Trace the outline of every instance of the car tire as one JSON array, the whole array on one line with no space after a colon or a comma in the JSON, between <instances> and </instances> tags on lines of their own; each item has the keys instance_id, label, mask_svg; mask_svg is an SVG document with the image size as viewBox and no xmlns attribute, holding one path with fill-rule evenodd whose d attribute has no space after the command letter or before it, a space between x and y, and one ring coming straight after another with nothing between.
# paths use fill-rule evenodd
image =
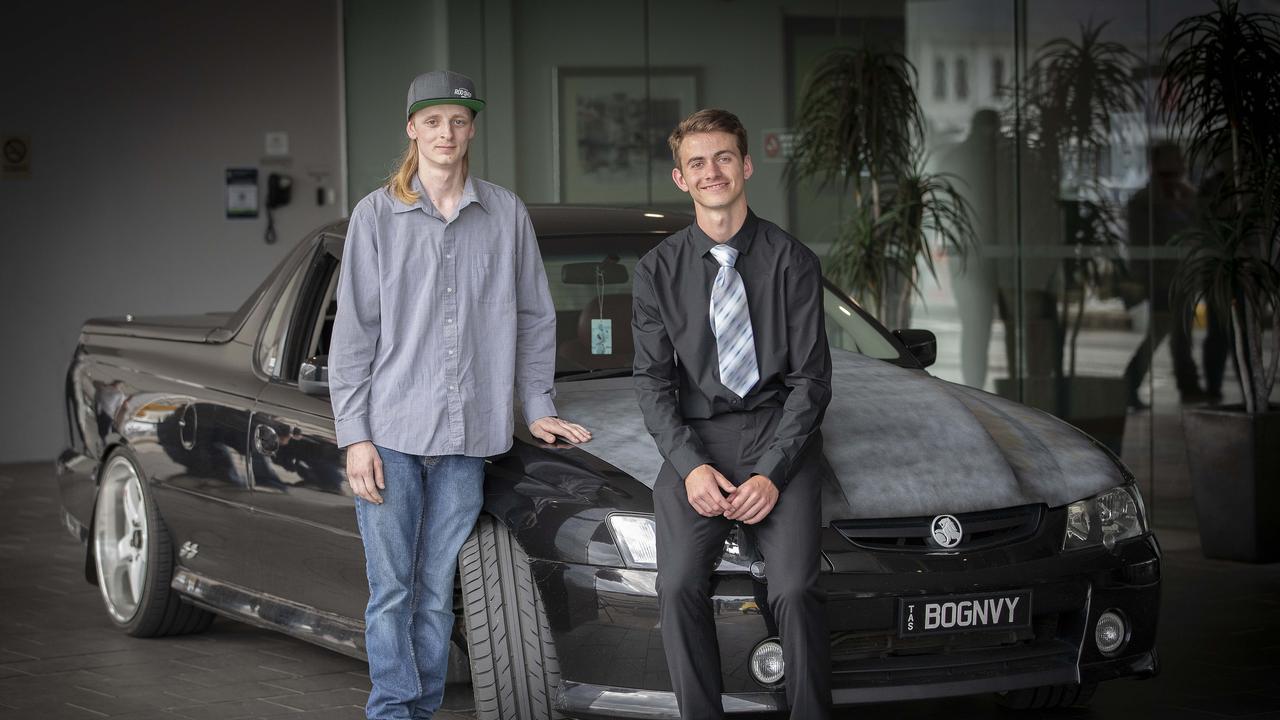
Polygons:
<instances>
[{"instance_id":1,"label":"car tire","mask_svg":"<svg viewBox=\"0 0 1280 720\"><path fill-rule=\"evenodd\" d=\"M108 617L115 625L133 637L159 637L201 632L210 626L214 615L189 603L170 587L174 566L174 551L166 528L132 452L123 447L115 449L103 464L99 479L98 497L95 506L89 552Z\"/></svg>"},{"instance_id":2,"label":"car tire","mask_svg":"<svg viewBox=\"0 0 1280 720\"><path fill-rule=\"evenodd\" d=\"M548 720L565 717L554 708L559 684L559 665L544 608L532 575L528 556L506 527L483 514L459 554L459 560L468 650L477 719L482 720Z\"/></svg>"},{"instance_id":3,"label":"car tire","mask_svg":"<svg viewBox=\"0 0 1280 720\"><path fill-rule=\"evenodd\" d=\"M1012 710L1035 710L1056 709L1087 706L1092 699L1097 687L1096 683L1057 685L1023 689L997 694L997 704Z\"/></svg>"}]
</instances>

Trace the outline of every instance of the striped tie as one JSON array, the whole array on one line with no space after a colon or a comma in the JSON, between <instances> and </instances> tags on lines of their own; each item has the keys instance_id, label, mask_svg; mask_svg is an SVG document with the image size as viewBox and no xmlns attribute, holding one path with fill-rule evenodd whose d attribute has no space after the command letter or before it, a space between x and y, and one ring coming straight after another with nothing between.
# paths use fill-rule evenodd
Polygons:
<instances>
[{"instance_id":1,"label":"striped tie","mask_svg":"<svg viewBox=\"0 0 1280 720\"><path fill-rule=\"evenodd\" d=\"M718 245L710 249L720 266L712 287L710 305L711 326L716 338L721 383L740 397L744 397L759 379L754 340L745 290L741 276L734 267L738 253L736 249L723 245Z\"/></svg>"}]
</instances>

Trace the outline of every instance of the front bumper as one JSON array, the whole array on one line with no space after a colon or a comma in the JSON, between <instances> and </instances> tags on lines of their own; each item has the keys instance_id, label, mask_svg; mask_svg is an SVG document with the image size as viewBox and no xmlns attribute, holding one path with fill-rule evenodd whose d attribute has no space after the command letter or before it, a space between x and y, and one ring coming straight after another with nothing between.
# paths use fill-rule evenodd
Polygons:
<instances>
[{"instance_id":1,"label":"front bumper","mask_svg":"<svg viewBox=\"0 0 1280 720\"><path fill-rule=\"evenodd\" d=\"M826 555L833 565L822 576L832 640L833 701L836 706L1007 691L1032 687L1154 676L1158 669L1155 642L1159 595L1159 547L1153 535L1119 543L1112 552L1100 548L1071 552L1017 552L1007 547L965 557L898 554L874 559L855 572L845 560ZM658 627L655 573L536 561L534 567L556 643L562 675L561 710L584 717L678 717ZM750 675L747 663L752 647L772 634L762 586L745 575L715 575L712 602L719 640L726 712L738 714L772 713L787 709L781 689L760 686ZM1033 596L1031 629L905 640L897 636L897 602L900 597L942 595L1030 588ZM1093 643L1093 628L1106 609L1119 609L1130 622L1129 640L1115 657L1104 657Z\"/></svg>"}]
</instances>

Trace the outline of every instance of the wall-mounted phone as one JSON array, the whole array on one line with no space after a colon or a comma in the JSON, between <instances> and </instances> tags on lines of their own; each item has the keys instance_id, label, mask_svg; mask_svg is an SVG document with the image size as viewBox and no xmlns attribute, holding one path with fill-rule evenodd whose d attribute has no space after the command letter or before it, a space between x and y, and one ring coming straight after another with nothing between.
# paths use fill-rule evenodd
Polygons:
<instances>
[{"instance_id":1,"label":"wall-mounted phone","mask_svg":"<svg viewBox=\"0 0 1280 720\"><path fill-rule=\"evenodd\" d=\"M274 209L290 204L292 196L293 178L287 174L275 173L270 173L267 182L266 206L268 221L265 239L266 244L274 244L276 240L273 213Z\"/></svg>"}]
</instances>

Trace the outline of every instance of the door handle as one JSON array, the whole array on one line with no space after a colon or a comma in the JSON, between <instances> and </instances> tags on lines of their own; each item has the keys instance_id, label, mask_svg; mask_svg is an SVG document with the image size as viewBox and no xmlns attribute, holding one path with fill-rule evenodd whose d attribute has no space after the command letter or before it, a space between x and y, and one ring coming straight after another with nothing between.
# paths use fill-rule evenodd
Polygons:
<instances>
[{"instance_id":1,"label":"door handle","mask_svg":"<svg viewBox=\"0 0 1280 720\"><path fill-rule=\"evenodd\" d=\"M266 456L273 456L279 447L279 439L275 430L266 424L259 424L256 428L254 436L254 442L256 450L260 453Z\"/></svg>"}]
</instances>

